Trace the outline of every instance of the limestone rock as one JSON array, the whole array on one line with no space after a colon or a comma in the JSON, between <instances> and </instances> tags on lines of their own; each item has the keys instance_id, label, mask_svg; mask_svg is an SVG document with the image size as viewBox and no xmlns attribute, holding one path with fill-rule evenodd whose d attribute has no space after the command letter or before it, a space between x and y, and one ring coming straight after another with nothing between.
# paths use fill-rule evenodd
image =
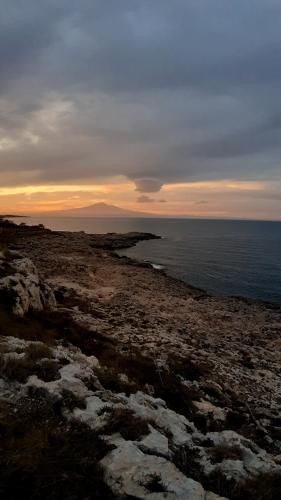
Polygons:
<instances>
[{"instance_id":1,"label":"limestone rock","mask_svg":"<svg viewBox=\"0 0 281 500\"><path fill-rule=\"evenodd\" d=\"M204 490L200 484L184 476L174 465L163 458L147 455L140 451L137 446L130 442L124 442L119 447L104 458L101 463L105 471L106 482L116 494L122 494L135 496L141 499L170 498L186 500L204 500L205 496ZM152 493L150 495L149 485L156 477L162 487L162 491L171 494L167 496Z\"/></svg>"},{"instance_id":2,"label":"limestone rock","mask_svg":"<svg viewBox=\"0 0 281 500\"><path fill-rule=\"evenodd\" d=\"M13 313L18 316L23 316L30 310L41 311L46 308L54 309L56 306L56 300L53 292L51 288L39 278L37 270L32 261L26 257L21 259L15 259L10 265L14 273L0 279L0 290L4 295L4 299L10 307Z\"/></svg>"},{"instance_id":3,"label":"limestone rock","mask_svg":"<svg viewBox=\"0 0 281 500\"><path fill-rule=\"evenodd\" d=\"M194 401L194 405L198 410L200 414L207 415L205 416L211 415L214 420L220 421L224 421L225 419L225 413L223 409L218 407L207 401L203 400L201 401Z\"/></svg>"},{"instance_id":4,"label":"limestone rock","mask_svg":"<svg viewBox=\"0 0 281 500\"><path fill-rule=\"evenodd\" d=\"M281 476L281 468L274 458L252 441L233 431L208 432L202 435L194 424L181 415L167 408L164 400L147 395L140 391L127 397L124 393L114 393L103 388L93 391L87 387L87 380L98 379L98 360L93 356L85 356L78 348L58 345L52 349L52 356L58 360L64 358L67 363L59 369L60 378L47 382L32 374L24 385L5 382L1 389L3 395L13 402L20 392L35 387L45 389L52 397L63 398L65 389L86 405L64 410L64 417L71 421L79 420L98 433L106 442L114 447L101 461L105 474L105 481L116 495L129 495L142 499L219 500L219 496L212 492L205 491L201 484L190 477L195 466L200 472L202 481L212 474L216 474L239 485L245 480L254 478L260 475L274 472ZM134 438L125 439L115 426L110 432L110 411L123 409L148 423L148 433L142 437L137 434ZM25 351L32 342L10 337L2 337L1 342L2 353L16 353L22 357ZM176 457L183 450L182 460L178 461Z\"/></svg>"}]
</instances>

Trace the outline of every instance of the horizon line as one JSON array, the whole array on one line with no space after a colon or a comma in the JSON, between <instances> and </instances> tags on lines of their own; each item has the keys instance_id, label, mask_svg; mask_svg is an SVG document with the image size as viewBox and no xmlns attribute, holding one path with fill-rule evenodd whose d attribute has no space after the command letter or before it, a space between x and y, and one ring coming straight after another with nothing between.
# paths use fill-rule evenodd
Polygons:
<instances>
[{"instance_id":1,"label":"horizon line","mask_svg":"<svg viewBox=\"0 0 281 500\"><path fill-rule=\"evenodd\" d=\"M35 217L46 219L52 218L57 219L129 219L131 220L146 219L150 220L155 219L196 220L206 220L229 221L237 221L260 222L281 222L281 219L263 219L243 217L224 217L208 216L174 215L162 215L158 214L145 216L111 216L107 215L91 216L60 216L52 215L51 213L46 215L38 213L39 214L34 213L34 214L25 215L21 215L9 214L0 215L0 218L37 218Z\"/></svg>"}]
</instances>

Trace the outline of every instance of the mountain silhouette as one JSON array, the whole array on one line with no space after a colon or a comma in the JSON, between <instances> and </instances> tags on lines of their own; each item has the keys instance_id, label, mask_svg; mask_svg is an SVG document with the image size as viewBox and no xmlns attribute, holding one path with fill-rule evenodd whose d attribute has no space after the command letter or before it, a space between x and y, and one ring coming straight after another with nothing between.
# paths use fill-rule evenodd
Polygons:
<instances>
[{"instance_id":1,"label":"mountain silhouette","mask_svg":"<svg viewBox=\"0 0 281 500\"><path fill-rule=\"evenodd\" d=\"M53 212L48 215L53 215L65 217L157 217L157 215L144 212L140 212L131 210L124 209L116 206L100 202L88 206L82 207Z\"/></svg>"}]
</instances>

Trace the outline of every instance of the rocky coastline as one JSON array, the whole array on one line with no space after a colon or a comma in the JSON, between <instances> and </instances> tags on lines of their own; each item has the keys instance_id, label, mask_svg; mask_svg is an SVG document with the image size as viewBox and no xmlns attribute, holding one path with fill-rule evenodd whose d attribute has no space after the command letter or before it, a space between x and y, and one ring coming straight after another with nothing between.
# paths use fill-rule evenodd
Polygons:
<instances>
[{"instance_id":1,"label":"rocky coastline","mask_svg":"<svg viewBox=\"0 0 281 500\"><path fill-rule=\"evenodd\" d=\"M158 236L142 233L95 235L47 230L42 226L18 225L2 220L0 226L0 491L1 498L86 498L215 500L221 498L247 500L275 500L281 496L281 307L237 298L217 298L168 276L150 265L119 256L115 251Z\"/></svg>"}]
</instances>

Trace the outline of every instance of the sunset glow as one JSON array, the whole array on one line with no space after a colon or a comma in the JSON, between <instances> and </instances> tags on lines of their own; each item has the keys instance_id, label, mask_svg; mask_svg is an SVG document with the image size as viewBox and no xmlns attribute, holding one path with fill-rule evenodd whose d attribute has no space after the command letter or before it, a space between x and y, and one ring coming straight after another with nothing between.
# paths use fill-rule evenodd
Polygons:
<instances>
[{"instance_id":1,"label":"sunset glow","mask_svg":"<svg viewBox=\"0 0 281 500\"><path fill-rule=\"evenodd\" d=\"M227 180L198 182L184 182L164 185L158 193L152 193L148 195L138 195L134 182L127 182L123 179L117 178L112 183L90 184L34 185L18 187L1 187L0 192L0 212L9 213L17 211L23 214L48 214L53 212L86 206L97 203L103 202L132 210L168 216L217 217L232 217L234 212L242 218L246 212L251 217L255 218L257 199L261 208L258 213L261 218L272 218L271 212L268 213L269 197L274 194L279 186L274 186L270 183L258 181L252 182ZM270 202L271 207L277 209L277 218L279 217L278 210L279 201L277 197ZM239 206L236 205L239 199Z\"/></svg>"},{"instance_id":2,"label":"sunset glow","mask_svg":"<svg viewBox=\"0 0 281 500\"><path fill-rule=\"evenodd\" d=\"M108 8L101 2L87 2L82 5L74 2L44 2L42 6L32 0L23 9L19 6L8 6L1 12L3 40L8 42L0 57L1 78L0 101L0 212L46 213L103 202L142 212L172 216L232 217L281 219L281 165L279 91L281 84L276 47L280 38L280 5L255 2L255 19L246 4L223 2L216 6L207 2L203 12L196 2L175 2L173 9L168 1L111 3ZM263 29L265 15L270 29ZM233 19L244 20L233 24Z\"/></svg>"}]
</instances>

